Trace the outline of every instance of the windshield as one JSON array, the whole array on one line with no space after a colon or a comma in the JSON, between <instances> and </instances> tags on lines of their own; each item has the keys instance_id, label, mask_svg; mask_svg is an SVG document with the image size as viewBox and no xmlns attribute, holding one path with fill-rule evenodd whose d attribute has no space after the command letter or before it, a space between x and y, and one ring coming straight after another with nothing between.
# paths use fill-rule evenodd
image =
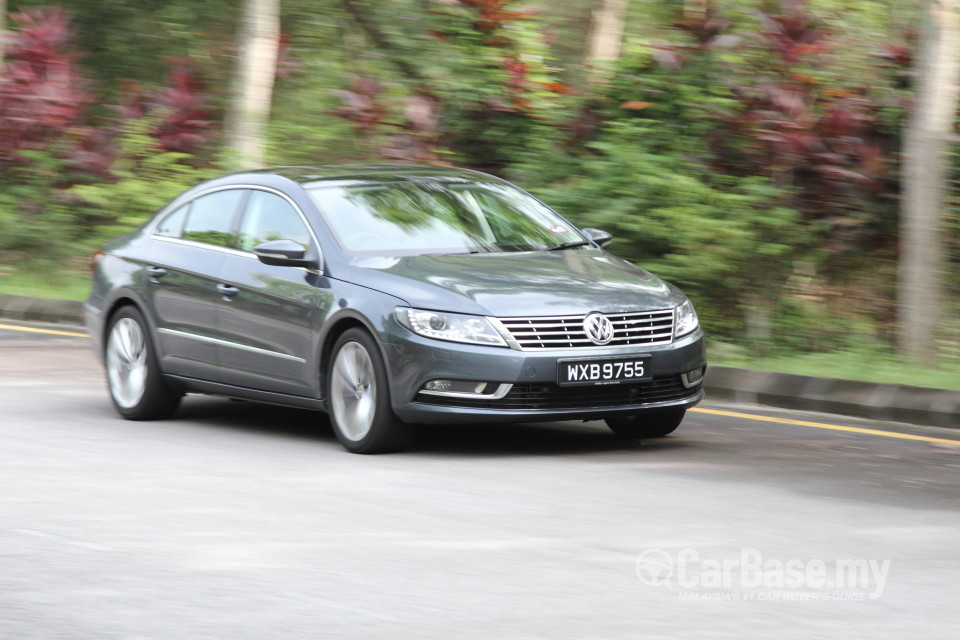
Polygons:
<instances>
[{"instance_id":1,"label":"windshield","mask_svg":"<svg viewBox=\"0 0 960 640\"><path fill-rule=\"evenodd\" d=\"M342 186L319 186L308 190L343 247L354 253L386 255L415 255L431 253L466 253L544 250L568 243L585 244L584 238L557 215L533 198L510 186L497 183L454 182L431 179L419 179L395 183Z\"/></svg>"}]
</instances>

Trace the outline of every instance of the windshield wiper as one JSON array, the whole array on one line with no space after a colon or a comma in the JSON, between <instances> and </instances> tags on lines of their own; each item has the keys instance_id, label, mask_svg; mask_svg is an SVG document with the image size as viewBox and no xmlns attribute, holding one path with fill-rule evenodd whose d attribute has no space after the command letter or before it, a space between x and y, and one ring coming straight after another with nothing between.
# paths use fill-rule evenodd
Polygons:
<instances>
[{"instance_id":1,"label":"windshield wiper","mask_svg":"<svg viewBox=\"0 0 960 640\"><path fill-rule=\"evenodd\" d=\"M562 243L545 248L542 250L549 251L561 250L565 249L592 244L587 240L578 240Z\"/></svg>"},{"instance_id":2,"label":"windshield wiper","mask_svg":"<svg viewBox=\"0 0 960 640\"><path fill-rule=\"evenodd\" d=\"M448 251L430 252L417 254L423 256L437 256L460 255L467 255L483 253L489 253L489 251L482 251L479 249L467 249L462 251Z\"/></svg>"}]
</instances>

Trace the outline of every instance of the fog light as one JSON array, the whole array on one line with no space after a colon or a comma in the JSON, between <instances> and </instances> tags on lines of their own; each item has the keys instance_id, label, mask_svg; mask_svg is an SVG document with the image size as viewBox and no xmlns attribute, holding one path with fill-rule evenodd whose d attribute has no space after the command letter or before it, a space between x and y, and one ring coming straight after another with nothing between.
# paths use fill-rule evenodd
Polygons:
<instances>
[{"instance_id":1,"label":"fog light","mask_svg":"<svg viewBox=\"0 0 960 640\"><path fill-rule=\"evenodd\" d=\"M499 399L505 396L513 386L509 383L483 382L460 380L436 379L425 383L419 393L429 395L464 398L493 399Z\"/></svg>"},{"instance_id":2,"label":"fog light","mask_svg":"<svg viewBox=\"0 0 960 640\"><path fill-rule=\"evenodd\" d=\"M466 381L440 379L427 382L424 386L424 391L437 391L463 393L470 393L481 394L487 386L487 382Z\"/></svg>"},{"instance_id":3,"label":"fog light","mask_svg":"<svg viewBox=\"0 0 960 640\"><path fill-rule=\"evenodd\" d=\"M449 391L451 387L452 382L449 380L445 380L441 379L439 380L434 380L427 382L424 386L424 390L435 391Z\"/></svg>"},{"instance_id":4,"label":"fog light","mask_svg":"<svg viewBox=\"0 0 960 640\"><path fill-rule=\"evenodd\" d=\"M690 388L702 383L703 377L704 377L705 367L699 367L680 375L683 383L686 388Z\"/></svg>"}]
</instances>

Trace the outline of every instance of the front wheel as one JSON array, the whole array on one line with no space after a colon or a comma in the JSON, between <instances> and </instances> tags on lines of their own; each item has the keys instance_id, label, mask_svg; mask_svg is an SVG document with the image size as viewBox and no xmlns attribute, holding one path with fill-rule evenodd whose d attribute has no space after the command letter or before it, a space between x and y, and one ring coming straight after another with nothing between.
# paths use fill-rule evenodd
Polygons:
<instances>
[{"instance_id":1,"label":"front wheel","mask_svg":"<svg viewBox=\"0 0 960 640\"><path fill-rule=\"evenodd\" d=\"M414 427L398 420L393 413L390 404L389 386L385 367L378 348L370 334L358 327L346 331L338 338L333 348L326 378L327 394L330 418L335 434L343 446L350 452L368 454L396 451L406 445L414 433Z\"/></svg>"},{"instance_id":2,"label":"front wheel","mask_svg":"<svg viewBox=\"0 0 960 640\"><path fill-rule=\"evenodd\" d=\"M126 306L117 311L110 320L104 356L108 386L115 408L125 418L132 420L150 420L166 418L175 412L183 395L168 388L163 379L145 321L140 311L133 306Z\"/></svg>"},{"instance_id":3,"label":"front wheel","mask_svg":"<svg viewBox=\"0 0 960 640\"><path fill-rule=\"evenodd\" d=\"M681 423L685 414L685 408L666 412L648 413L643 413L625 416L612 416L605 419L607 426L619 437L634 439L643 439L663 437L673 432Z\"/></svg>"}]
</instances>

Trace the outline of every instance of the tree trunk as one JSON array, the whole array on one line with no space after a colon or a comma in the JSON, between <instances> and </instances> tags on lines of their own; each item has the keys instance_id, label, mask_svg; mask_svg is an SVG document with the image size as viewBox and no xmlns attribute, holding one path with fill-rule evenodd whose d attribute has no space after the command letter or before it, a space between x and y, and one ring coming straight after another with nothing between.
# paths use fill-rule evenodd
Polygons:
<instances>
[{"instance_id":1,"label":"tree trunk","mask_svg":"<svg viewBox=\"0 0 960 640\"><path fill-rule=\"evenodd\" d=\"M944 268L943 223L945 215L948 168L948 142L955 124L960 83L960 0L928 0L925 6L924 24L916 66L915 104L906 130L902 163L903 193L901 213L898 304L899 308L899 349L915 364L930 364L937 355L936 334L942 311L941 282Z\"/></svg>"},{"instance_id":2,"label":"tree trunk","mask_svg":"<svg viewBox=\"0 0 960 640\"><path fill-rule=\"evenodd\" d=\"M757 355L764 357L769 355L772 342L773 329L771 296L762 296L756 293L746 293L743 298L746 304L745 313L746 336L748 343Z\"/></svg>"},{"instance_id":3,"label":"tree trunk","mask_svg":"<svg viewBox=\"0 0 960 640\"><path fill-rule=\"evenodd\" d=\"M279 0L244 0L243 11L237 45L238 50L233 81L232 99L228 109L225 127L226 144L235 154L234 162L243 168L262 167L265 161L265 132L269 119L279 46L280 27L279 22Z\"/></svg>"},{"instance_id":4,"label":"tree trunk","mask_svg":"<svg viewBox=\"0 0 960 640\"><path fill-rule=\"evenodd\" d=\"M625 25L626 12L629 4L629 0L599 0L599 5L593 12L592 24L588 44L588 64L594 68L592 76L595 81L602 81L606 75L603 67L604 63L616 61L620 55Z\"/></svg>"}]
</instances>

